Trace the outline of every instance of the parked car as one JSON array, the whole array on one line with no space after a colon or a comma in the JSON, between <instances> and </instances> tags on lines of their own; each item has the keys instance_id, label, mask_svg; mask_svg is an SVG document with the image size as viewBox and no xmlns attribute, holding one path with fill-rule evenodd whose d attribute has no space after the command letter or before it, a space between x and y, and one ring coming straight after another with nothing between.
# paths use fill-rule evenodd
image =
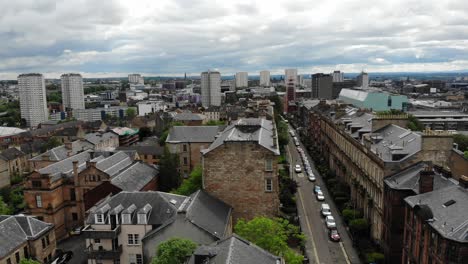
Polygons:
<instances>
[{"instance_id":1,"label":"parked car","mask_svg":"<svg viewBox=\"0 0 468 264\"><path fill-rule=\"evenodd\" d=\"M315 185L314 188L314 193L318 193L316 192L321 191L321 189L319 185Z\"/></svg>"},{"instance_id":2,"label":"parked car","mask_svg":"<svg viewBox=\"0 0 468 264\"><path fill-rule=\"evenodd\" d=\"M328 215L325 220L327 228L330 229L332 229L336 228L336 223L334 217L330 215Z\"/></svg>"},{"instance_id":3,"label":"parked car","mask_svg":"<svg viewBox=\"0 0 468 264\"><path fill-rule=\"evenodd\" d=\"M83 228L82 226L78 227L77 227L70 231L70 235L80 235Z\"/></svg>"},{"instance_id":4,"label":"parked car","mask_svg":"<svg viewBox=\"0 0 468 264\"><path fill-rule=\"evenodd\" d=\"M73 252L71 251L61 252L63 251L57 250L56 258L49 264L63 264L67 263L71 260L73 256Z\"/></svg>"},{"instance_id":5,"label":"parked car","mask_svg":"<svg viewBox=\"0 0 468 264\"><path fill-rule=\"evenodd\" d=\"M331 240L335 242L339 242L341 238L337 230L335 229L330 229L329 232L329 236Z\"/></svg>"},{"instance_id":6,"label":"parked car","mask_svg":"<svg viewBox=\"0 0 468 264\"><path fill-rule=\"evenodd\" d=\"M330 206L328 204L324 203L321 206L321 212L322 216L327 217L325 216L329 216L331 215Z\"/></svg>"},{"instance_id":7,"label":"parked car","mask_svg":"<svg viewBox=\"0 0 468 264\"><path fill-rule=\"evenodd\" d=\"M309 181L314 182L316 180L315 175L311 174L308 172L308 177Z\"/></svg>"},{"instance_id":8,"label":"parked car","mask_svg":"<svg viewBox=\"0 0 468 264\"><path fill-rule=\"evenodd\" d=\"M322 191L318 191L316 194L317 200L320 201L324 201L325 199L324 195Z\"/></svg>"},{"instance_id":9,"label":"parked car","mask_svg":"<svg viewBox=\"0 0 468 264\"><path fill-rule=\"evenodd\" d=\"M295 172L298 173L302 172L301 166L298 164L296 164L295 167Z\"/></svg>"}]
</instances>

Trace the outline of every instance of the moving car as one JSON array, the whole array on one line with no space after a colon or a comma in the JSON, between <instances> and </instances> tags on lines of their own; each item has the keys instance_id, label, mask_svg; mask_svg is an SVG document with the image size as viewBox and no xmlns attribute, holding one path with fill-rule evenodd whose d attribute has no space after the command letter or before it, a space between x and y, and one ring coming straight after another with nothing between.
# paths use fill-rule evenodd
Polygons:
<instances>
[{"instance_id":1,"label":"moving car","mask_svg":"<svg viewBox=\"0 0 468 264\"><path fill-rule=\"evenodd\" d=\"M320 201L324 201L325 199L324 195L322 191L318 191L316 194L317 200Z\"/></svg>"},{"instance_id":2,"label":"moving car","mask_svg":"<svg viewBox=\"0 0 468 264\"><path fill-rule=\"evenodd\" d=\"M341 238L337 230L335 229L330 229L329 232L329 236L331 240L335 242L339 242Z\"/></svg>"},{"instance_id":3,"label":"moving car","mask_svg":"<svg viewBox=\"0 0 468 264\"><path fill-rule=\"evenodd\" d=\"M330 229L335 229L336 227L336 223L334 217L330 215L328 215L325 220L327 228Z\"/></svg>"},{"instance_id":4,"label":"moving car","mask_svg":"<svg viewBox=\"0 0 468 264\"><path fill-rule=\"evenodd\" d=\"M318 193L316 192L321 191L321 189L319 185L315 185L314 188L314 193Z\"/></svg>"},{"instance_id":5,"label":"moving car","mask_svg":"<svg viewBox=\"0 0 468 264\"><path fill-rule=\"evenodd\" d=\"M325 203L321 205L321 212L322 216L327 217L325 216L329 216L331 215L330 206L327 204Z\"/></svg>"},{"instance_id":6,"label":"moving car","mask_svg":"<svg viewBox=\"0 0 468 264\"><path fill-rule=\"evenodd\" d=\"M295 167L295 172L298 173L302 172L301 166L298 164L296 164Z\"/></svg>"}]
</instances>

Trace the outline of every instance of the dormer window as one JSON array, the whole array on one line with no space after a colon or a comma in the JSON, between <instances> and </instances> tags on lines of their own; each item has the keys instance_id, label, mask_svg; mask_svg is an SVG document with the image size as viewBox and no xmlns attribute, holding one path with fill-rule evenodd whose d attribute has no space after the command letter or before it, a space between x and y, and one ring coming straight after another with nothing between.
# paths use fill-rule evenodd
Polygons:
<instances>
[{"instance_id":1,"label":"dormer window","mask_svg":"<svg viewBox=\"0 0 468 264\"><path fill-rule=\"evenodd\" d=\"M104 215L102 214L96 214L95 217L95 222L99 224L104 224Z\"/></svg>"},{"instance_id":2,"label":"dormer window","mask_svg":"<svg viewBox=\"0 0 468 264\"><path fill-rule=\"evenodd\" d=\"M131 224L131 218L130 216L132 215L128 214L122 214L122 224Z\"/></svg>"},{"instance_id":3,"label":"dormer window","mask_svg":"<svg viewBox=\"0 0 468 264\"><path fill-rule=\"evenodd\" d=\"M138 218L138 224L147 224L146 214L139 213L137 216Z\"/></svg>"}]
</instances>

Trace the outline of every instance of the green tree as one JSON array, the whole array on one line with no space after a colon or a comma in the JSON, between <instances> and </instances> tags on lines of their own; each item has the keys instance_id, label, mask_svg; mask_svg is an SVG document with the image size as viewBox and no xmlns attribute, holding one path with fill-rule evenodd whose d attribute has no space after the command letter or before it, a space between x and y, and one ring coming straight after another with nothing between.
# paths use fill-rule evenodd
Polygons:
<instances>
[{"instance_id":1,"label":"green tree","mask_svg":"<svg viewBox=\"0 0 468 264\"><path fill-rule=\"evenodd\" d=\"M179 172L179 158L177 154L172 154L166 146L162 155L159 163L160 187L161 191L169 191L179 187L181 183L181 178Z\"/></svg>"},{"instance_id":2,"label":"green tree","mask_svg":"<svg viewBox=\"0 0 468 264\"><path fill-rule=\"evenodd\" d=\"M149 137L153 135L153 132L151 128L144 126L146 127L141 127L139 130L139 135L140 141L147 137Z\"/></svg>"},{"instance_id":3,"label":"green tree","mask_svg":"<svg viewBox=\"0 0 468 264\"><path fill-rule=\"evenodd\" d=\"M39 262L34 260L28 259L21 259L20 263L18 264L42 264Z\"/></svg>"},{"instance_id":4,"label":"green tree","mask_svg":"<svg viewBox=\"0 0 468 264\"><path fill-rule=\"evenodd\" d=\"M184 180L183 181L180 187L178 188L173 192L176 194L185 195L187 196L193 193L202 188L202 167L198 164L192 171L189 178Z\"/></svg>"},{"instance_id":5,"label":"green tree","mask_svg":"<svg viewBox=\"0 0 468 264\"><path fill-rule=\"evenodd\" d=\"M59 146L62 145L62 144L58 138L56 137L50 137L46 143L41 147L41 152L46 152L46 151Z\"/></svg>"},{"instance_id":6,"label":"green tree","mask_svg":"<svg viewBox=\"0 0 468 264\"><path fill-rule=\"evenodd\" d=\"M62 96L60 92L54 92L50 93L47 97L47 101L50 102L54 102L61 103L62 101Z\"/></svg>"},{"instance_id":7,"label":"green tree","mask_svg":"<svg viewBox=\"0 0 468 264\"><path fill-rule=\"evenodd\" d=\"M157 248L156 253L156 257L153 257L152 264L170 264L185 263L188 258L192 255L196 248L197 244L190 240L181 238L172 238L160 244Z\"/></svg>"},{"instance_id":8,"label":"green tree","mask_svg":"<svg viewBox=\"0 0 468 264\"><path fill-rule=\"evenodd\" d=\"M467 159L468 159L468 150L466 151L464 151L464 158Z\"/></svg>"},{"instance_id":9,"label":"green tree","mask_svg":"<svg viewBox=\"0 0 468 264\"><path fill-rule=\"evenodd\" d=\"M126 117L127 115L128 119L132 119L136 116L136 112L135 108L127 108L126 113Z\"/></svg>"},{"instance_id":10,"label":"green tree","mask_svg":"<svg viewBox=\"0 0 468 264\"><path fill-rule=\"evenodd\" d=\"M359 219L354 219L349 222L350 231L356 234L360 235L364 234L367 230L369 226L369 225L366 219L362 218L357 218Z\"/></svg>"},{"instance_id":11,"label":"green tree","mask_svg":"<svg viewBox=\"0 0 468 264\"><path fill-rule=\"evenodd\" d=\"M4 202L3 197L0 196L0 215L7 215L11 214L11 211L7 204Z\"/></svg>"},{"instance_id":12,"label":"green tree","mask_svg":"<svg viewBox=\"0 0 468 264\"><path fill-rule=\"evenodd\" d=\"M409 124L408 122L407 128L413 131L422 131L426 128L425 127L415 116L411 115L409 115L408 118Z\"/></svg>"},{"instance_id":13,"label":"green tree","mask_svg":"<svg viewBox=\"0 0 468 264\"><path fill-rule=\"evenodd\" d=\"M455 134L454 136L453 134L454 143L457 143L458 145L458 149L463 152L466 151L468 151L468 136L467 136L460 134Z\"/></svg>"},{"instance_id":14,"label":"green tree","mask_svg":"<svg viewBox=\"0 0 468 264\"><path fill-rule=\"evenodd\" d=\"M300 232L298 227L291 224L286 219L276 218L257 217L248 222L242 219L239 220L234 229L237 234L271 253L279 256L283 256L288 264L302 263L303 257L295 253L288 245L287 241L292 238L298 239L302 242L305 240L304 235Z\"/></svg>"},{"instance_id":15,"label":"green tree","mask_svg":"<svg viewBox=\"0 0 468 264\"><path fill-rule=\"evenodd\" d=\"M279 121L277 126L278 138L278 143L280 146L281 147L286 146L289 142L288 126L287 125L284 121Z\"/></svg>"}]
</instances>

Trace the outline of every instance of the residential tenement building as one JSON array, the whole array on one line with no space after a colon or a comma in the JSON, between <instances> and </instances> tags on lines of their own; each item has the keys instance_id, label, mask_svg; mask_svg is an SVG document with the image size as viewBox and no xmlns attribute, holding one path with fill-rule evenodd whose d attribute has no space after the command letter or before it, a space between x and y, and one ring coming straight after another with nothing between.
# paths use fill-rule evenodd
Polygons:
<instances>
[{"instance_id":1,"label":"residential tenement building","mask_svg":"<svg viewBox=\"0 0 468 264\"><path fill-rule=\"evenodd\" d=\"M339 71L334 71L332 74L334 84L336 82L344 82L344 73Z\"/></svg>"},{"instance_id":2,"label":"residential tenement building","mask_svg":"<svg viewBox=\"0 0 468 264\"><path fill-rule=\"evenodd\" d=\"M66 237L69 231L83 223L86 208L90 207L89 200L98 201L110 193L115 193L115 188L119 191L126 191L157 190L158 169L136 160L138 156L133 152L95 152L87 150L35 171L28 178L24 190L24 198L27 205L27 212L43 220L54 224L57 237L62 238ZM93 189L105 183L113 186L97 192Z\"/></svg>"},{"instance_id":3,"label":"residential tenement building","mask_svg":"<svg viewBox=\"0 0 468 264\"><path fill-rule=\"evenodd\" d=\"M248 87L248 73L246 72L237 72L235 76L235 82L236 88L244 88Z\"/></svg>"},{"instance_id":4,"label":"residential tenement building","mask_svg":"<svg viewBox=\"0 0 468 264\"><path fill-rule=\"evenodd\" d=\"M86 250L88 263L95 263L99 260L102 264L125 263L133 264L150 263L152 258L156 255L156 249L160 243L174 237L183 237L191 240L198 244L210 244L228 236L232 233L231 207L203 191L200 190L189 196L184 196L160 192L123 192L107 198L89 210L89 216L86 221L87 226L83 231L83 235L86 239Z\"/></svg>"},{"instance_id":5,"label":"residential tenement building","mask_svg":"<svg viewBox=\"0 0 468 264\"><path fill-rule=\"evenodd\" d=\"M47 101L45 89L45 85L44 78L42 74L34 73L28 74L22 74L18 76L18 80L19 94L20 104L21 118L25 119L27 126L32 127L37 127L41 123L47 121L49 114L47 108Z\"/></svg>"},{"instance_id":6,"label":"residential tenement building","mask_svg":"<svg viewBox=\"0 0 468 264\"><path fill-rule=\"evenodd\" d=\"M269 87L270 85L270 72L265 70L266 71L261 71L260 74L260 86Z\"/></svg>"},{"instance_id":7,"label":"residential tenement building","mask_svg":"<svg viewBox=\"0 0 468 264\"><path fill-rule=\"evenodd\" d=\"M467 263L468 255L468 189L468 177L462 176L458 182L455 181L447 187L436 190L429 191L432 185L430 178L428 182L428 192L424 192L416 195L405 198L406 206L403 247L402 263L429 264L450 264Z\"/></svg>"},{"instance_id":8,"label":"residential tenement building","mask_svg":"<svg viewBox=\"0 0 468 264\"><path fill-rule=\"evenodd\" d=\"M279 152L276 127L272 121L264 119L247 118L238 120L224 130L207 149L202 150L203 184L204 190L233 207L235 221L240 218L249 219L262 215L272 217L277 215L279 211L279 192L277 159Z\"/></svg>"},{"instance_id":9,"label":"residential tenement building","mask_svg":"<svg viewBox=\"0 0 468 264\"><path fill-rule=\"evenodd\" d=\"M166 141L169 151L174 154L179 154L180 170L182 174L187 176L201 161L201 151L208 148L215 140L216 137L222 128L217 126L173 126L169 131Z\"/></svg>"},{"instance_id":10,"label":"residential tenement building","mask_svg":"<svg viewBox=\"0 0 468 264\"><path fill-rule=\"evenodd\" d=\"M11 181L16 177L23 177L23 175L29 171L28 155L20 150L14 148L10 148L5 150L0 153L0 188L10 186Z\"/></svg>"},{"instance_id":11,"label":"residential tenement building","mask_svg":"<svg viewBox=\"0 0 468 264\"><path fill-rule=\"evenodd\" d=\"M68 74L63 74L61 77L61 81L62 97L63 107L66 109L85 109L84 97L83 82L81 74L70 73Z\"/></svg>"},{"instance_id":12,"label":"residential tenement building","mask_svg":"<svg viewBox=\"0 0 468 264\"><path fill-rule=\"evenodd\" d=\"M56 245L56 239L53 225L39 220L32 216L16 215L0 215L0 263L5 264L20 263L21 260L26 259L36 259L43 263L47 263L52 260L55 253Z\"/></svg>"},{"instance_id":13,"label":"residential tenement building","mask_svg":"<svg viewBox=\"0 0 468 264\"><path fill-rule=\"evenodd\" d=\"M206 108L210 106L221 106L221 73L214 71L201 72L201 96L202 106Z\"/></svg>"}]
</instances>

